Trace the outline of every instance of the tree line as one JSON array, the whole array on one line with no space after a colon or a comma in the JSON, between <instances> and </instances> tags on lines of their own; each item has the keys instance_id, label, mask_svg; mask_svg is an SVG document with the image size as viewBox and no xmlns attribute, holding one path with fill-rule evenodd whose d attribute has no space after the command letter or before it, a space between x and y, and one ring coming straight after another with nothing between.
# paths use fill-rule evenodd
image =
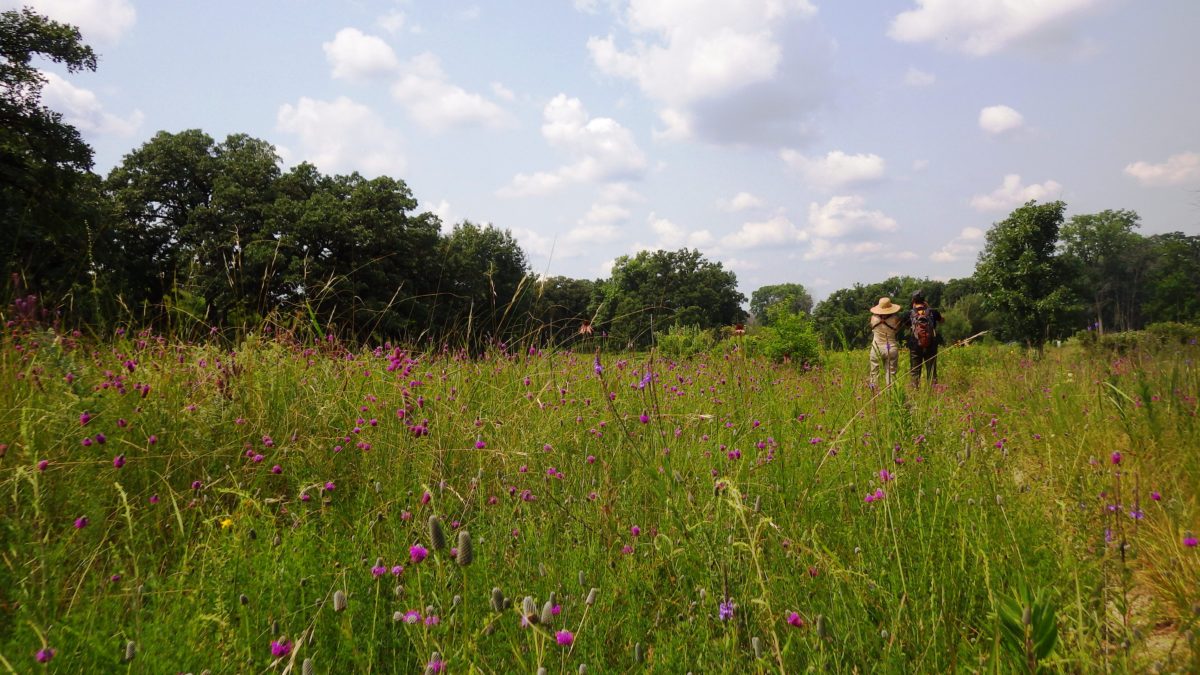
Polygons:
<instances>
[{"instance_id":1,"label":"tree line","mask_svg":"<svg viewBox=\"0 0 1200 675\"><path fill-rule=\"evenodd\" d=\"M93 151L59 114L40 103L44 77L31 63L36 55L64 65L71 72L96 69L96 57L75 29L26 9L0 12L0 261L4 304L19 299L26 313L35 294L47 319L100 328L120 323L153 326L174 331L249 330L266 324L339 333L359 340L464 341L474 346L531 337L542 343L564 344L601 334L614 347L644 347L676 325L706 330L742 323L747 317L734 273L694 250L650 251L617 258L607 279L536 278L520 245L506 229L464 221L447 228L434 213L418 211L418 201L402 179L326 174L306 162L285 170L272 144L240 133L218 141L201 130L162 131L127 155L104 177L93 171ZM954 340L983 331L1036 346L1086 326L1099 330L1138 328L1152 321L1200 321L1200 238L1179 233L1141 236L1137 213L1121 210L1064 218L1064 203L1028 203L991 228L973 276L944 282L904 276L836 291L814 307L810 292L797 282L756 289L748 303L755 322L778 331L803 332L795 318L803 319L826 346L863 347L869 340L865 311L884 295L902 300L919 287L946 314L946 335Z\"/></svg>"}]
</instances>

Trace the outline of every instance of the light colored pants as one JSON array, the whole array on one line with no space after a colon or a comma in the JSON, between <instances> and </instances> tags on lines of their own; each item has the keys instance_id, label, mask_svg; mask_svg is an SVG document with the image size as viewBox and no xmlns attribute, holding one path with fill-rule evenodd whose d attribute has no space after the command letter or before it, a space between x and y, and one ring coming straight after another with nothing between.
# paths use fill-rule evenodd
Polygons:
<instances>
[{"instance_id":1,"label":"light colored pants","mask_svg":"<svg viewBox=\"0 0 1200 675\"><path fill-rule=\"evenodd\" d=\"M890 386L898 371L898 365L899 345L894 342L872 342L870 349L870 384L877 387L881 362L885 371L885 384Z\"/></svg>"}]
</instances>

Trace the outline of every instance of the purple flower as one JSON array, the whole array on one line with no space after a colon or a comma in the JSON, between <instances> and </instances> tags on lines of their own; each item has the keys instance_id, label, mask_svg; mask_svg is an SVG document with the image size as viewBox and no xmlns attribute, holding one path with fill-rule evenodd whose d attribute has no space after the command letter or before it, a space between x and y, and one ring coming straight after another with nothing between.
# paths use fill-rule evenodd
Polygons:
<instances>
[{"instance_id":1,"label":"purple flower","mask_svg":"<svg viewBox=\"0 0 1200 675\"><path fill-rule=\"evenodd\" d=\"M475 448L478 449L484 449L488 446L485 444L487 443L482 440L477 440L475 443Z\"/></svg>"},{"instance_id":2,"label":"purple flower","mask_svg":"<svg viewBox=\"0 0 1200 675\"><path fill-rule=\"evenodd\" d=\"M277 475L282 473L282 467L277 464L272 467L272 473Z\"/></svg>"},{"instance_id":3,"label":"purple flower","mask_svg":"<svg viewBox=\"0 0 1200 675\"><path fill-rule=\"evenodd\" d=\"M728 621L734 617L734 613L735 605L731 599L726 599L719 604L719 619L723 621Z\"/></svg>"},{"instance_id":4,"label":"purple flower","mask_svg":"<svg viewBox=\"0 0 1200 675\"><path fill-rule=\"evenodd\" d=\"M272 641L270 644L272 656L278 658L286 656L291 652L292 644L287 640L285 639L280 641Z\"/></svg>"},{"instance_id":5,"label":"purple flower","mask_svg":"<svg viewBox=\"0 0 1200 675\"><path fill-rule=\"evenodd\" d=\"M568 646L572 644L574 640L574 635L569 630L558 630L555 634L558 645Z\"/></svg>"},{"instance_id":6,"label":"purple flower","mask_svg":"<svg viewBox=\"0 0 1200 675\"><path fill-rule=\"evenodd\" d=\"M1196 536L1190 534L1184 538L1183 541L1184 546L1191 548L1194 548L1199 544Z\"/></svg>"},{"instance_id":7,"label":"purple flower","mask_svg":"<svg viewBox=\"0 0 1200 675\"><path fill-rule=\"evenodd\" d=\"M412 624L419 622L421 619L420 613L415 610L409 610L404 614L403 619L405 623Z\"/></svg>"},{"instance_id":8,"label":"purple flower","mask_svg":"<svg viewBox=\"0 0 1200 675\"><path fill-rule=\"evenodd\" d=\"M1162 497L1160 493L1157 491L1152 491L1151 494L1151 499L1155 501L1160 501Z\"/></svg>"},{"instance_id":9,"label":"purple flower","mask_svg":"<svg viewBox=\"0 0 1200 675\"><path fill-rule=\"evenodd\" d=\"M85 437L81 442L82 446L86 447L90 447L93 443L92 439L89 437Z\"/></svg>"},{"instance_id":10,"label":"purple flower","mask_svg":"<svg viewBox=\"0 0 1200 675\"><path fill-rule=\"evenodd\" d=\"M377 578L382 576L386 574L388 570L386 566L381 565L373 566L371 571L373 576Z\"/></svg>"},{"instance_id":11,"label":"purple flower","mask_svg":"<svg viewBox=\"0 0 1200 675\"><path fill-rule=\"evenodd\" d=\"M80 416L79 420L81 426L86 426L92 418L92 417L89 413L85 411Z\"/></svg>"},{"instance_id":12,"label":"purple flower","mask_svg":"<svg viewBox=\"0 0 1200 675\"><path fill-rule=\"evenodd\" d=\"M46 647L36 652L35 659L40 663L47 663L55 656L56 650Z\"/></svg>"},{"instance_id":13,"label":"purple flower","mask_svg":"<svg viewBox=\"0 0 1200 675\"><path fill-rule=\"evenodd\" d=\"M325 491L330 492L335 491L336 485L331 481L327 481L324 486Z\"/></svg>"},{"instance_id":14,"label":"purple flower","mask_svg":"<svg viewBox=\"0 0 1200 675\"><path fill-rule=\"evenodd\" d=\"M37 464L37 468L39 472L44 472L47 468L49 464L48 460L42 459Z\"/></svg>"},{"instance_id":15,"label":"purple flower","mask_svg":"<svg viewBox=\"0 0 1200 675\"><path fill-rule=\"evenodd\" d=\"M153 505L154 504L158 504L160 500L159 496L157 494L153 494L149 499L149 503Z\"/></svg>"},{"instance_id":16,"label":"purple flower","mask_svg":"<svg viewBox=\"0 0 1200 675\"><path fill-rule=\"evenodd\" d=\"M886 469L881 469L879 472L879 477L881 481L886 482L892 479L893 475Z\"/></svg>"},{"instance_id":17,"label":"purple flower","mask_svg":"<svg viewBox=\"0 0 1200 675\"><path fill-rule=\"evenodd\" d=\"M788 624L798 628L802 628L805 624L802 618L798 613L793 611L789 613L786 620Z\"/></svg>"},{"instance_id":18,"label":"purple flower","mask_svg":"<svg viewBox=\"0 0 1200 675\"><path fill-rule=\"evenodd\" d=\"M643 424L647 424L650 420L649 416L647 414L643 413L639 416L639 421Z\"/></svg>"},{"instance_id":19,"label":"purple flower","mask_svg":"<svg viewBox=\"0 0 1200 675\"><path fill-rule=\"evenodd\" d=\"M1122 456L1120 452L1114 451L1111 455L1111 463L1115 465L1119 465L1122 459Z\"/></svg>"},{"instance_id":20,"label":"purple flower","mask_svg":"<svg viewBox=\"0 0 1200 675\"><path fill-rule=\"evenodd\" d=\"M119 454L112 459L114 468L120 469L124 466L126 462L126 458L123 454Z\"/></svg>"},{"instance_id":21,"label":"purple flower","mask_svg":"<svg viewBox=\"0 0 1200 675\"><path fill-rule=\"evenodd\" d=\"M432 673L438 673L443 672L446 663L438 657L436 655L427 665L426 671Z\"/></svg>"},{"instance_id":22,"label":"purple flower","mask_svg":"<svg viewBox=\"0 0 1200 675\"><path fill-rule=\"evenodd\" d=\"M436 615L430 615L425 618L424 622L426 626L434 626L440 624L440 618Z\"/></svg>"},{"instance_id":23,"label":"purple flower","mask_svg":"<svg viewBox=\"0 0 1200 675\"><path fill-rule=\"evenodd\" d=\"M81 516L74 521L74 527L77 529L82 529L88 525L90 521L86 516Z\"/></svg>"},{"instance_id":24,"label":"purple flower","mask_svg":"<svg viewBox=\"0 0 1200 675\"><path fill-rule=\"evenodd\" d=\"M415 544L410 547L410 558L413 563L418 563L424 560L428 555L428 550L420 544Z\"/></svg>"},{"instance_id":25,"label":"purple flower","mask_svg":"<svg viewBox=\"0 0 1200 675\"><path fill-rule=\"evenodd\" d=\"M602 375L603 371L603 368L600 361L599 356L596 356L594 363L594 372L598 375Z\"/></svg>"},{"instance_id":26,"label":"purple flower","mask_svg":"<svg viewBox=\"0 0 1200 675\"><path fill-rule=\"evenodd\" d=\"M203 484L200 480L196 480L192 482L191 487L194 490L198 491L202 489Z\"/></svg>"},{"instance_id":27,"label":"purple flower","mask_svg":"<svg viewBox=\"0 0 1200 675\"><path fill-rule=\"evenodd\" d=\"M404 569L401 565L396 565L391 568L391 574L394 576L399 576L403 573Z\"/></svg>"},{"instance_id":28,"label":"purple flower","mask_svg":"<svg viewBox=\"0 0 1200 675\"><path fill-rule=\"evenodd\" d=\"M640 535L641 531L640 527L636 525L632 525L630 529L631 535L636 537Z\"/></svg>"},{"instance_id":29,"label":"purple flower","mask_svg":"<svg viewBox=\"0 0 1200 675\"><path fill-rule=\"evenodd\" d=\"M96 433L95 439L97 443L102 444L106 443L107 438L106 438L105 434L101 433Z\"/></svg>"}]
</instances>

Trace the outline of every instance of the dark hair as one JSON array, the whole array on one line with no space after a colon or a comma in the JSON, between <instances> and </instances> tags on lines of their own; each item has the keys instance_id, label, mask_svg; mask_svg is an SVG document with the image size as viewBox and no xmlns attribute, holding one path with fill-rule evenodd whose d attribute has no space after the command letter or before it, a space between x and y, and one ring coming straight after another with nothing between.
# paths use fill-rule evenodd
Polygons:
<instances>
[{"instance_id":1,"label":"dark hair","mask_svg":"<svg viewBox=\"0 0 1200 675\"><path fill-rule=\"evenodd\" d=\"M912 293L911 298L911 302L915 303L918 302L925 302L925 298L923 290L918 289Z\"/></svg>"}]
</instances>

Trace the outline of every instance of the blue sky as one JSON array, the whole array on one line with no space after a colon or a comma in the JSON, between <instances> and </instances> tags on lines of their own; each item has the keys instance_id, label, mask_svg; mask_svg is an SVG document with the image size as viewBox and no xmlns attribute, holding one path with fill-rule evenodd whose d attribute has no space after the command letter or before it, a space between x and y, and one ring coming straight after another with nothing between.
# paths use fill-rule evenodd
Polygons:
<instances>
[{"instance_id":1,"label":"blue sky","mask_svg":"<svg viewBox=\"0 0 1200 675\"><path fill-rule=\"evenodd\" d=\"M77 24L100 55L99 72L68 75L50 65L44 101L78 126L96 150L97 171L105 173L159 130L202 129L218 139L241 131L275 144L286 167L307 159L326 173L386 174L405 180L425 209L440 214L447 228L466 218L512 230L538 273L603 278L615 257L647 248L694 247L735 271L746 295L766 283L801 282L819 298L841 287L902 273L944 279L970 274L987 228L1028 199L1067 201L1069 215L1122 207L1142 214L1143 233L1200 232L1200 39L1200 3L1193 0L906 0L847 2L811 0L563 0L559 2L460 2L292 0L142 2L134 0L0 0L0 9L28 4L55 18Z\"/></svg>"}]
</instances>

